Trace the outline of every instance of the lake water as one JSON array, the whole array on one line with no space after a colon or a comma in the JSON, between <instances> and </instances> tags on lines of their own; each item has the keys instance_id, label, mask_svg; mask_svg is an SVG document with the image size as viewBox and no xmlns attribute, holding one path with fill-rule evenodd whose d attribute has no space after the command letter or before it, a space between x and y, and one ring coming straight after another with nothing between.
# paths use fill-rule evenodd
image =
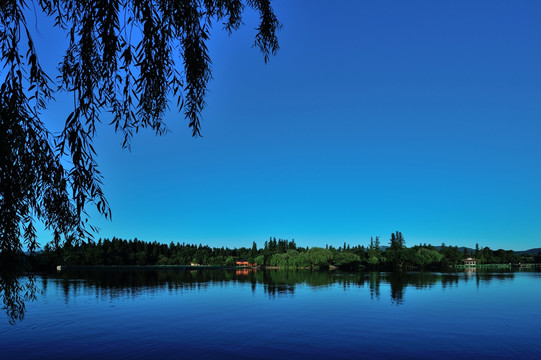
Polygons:
<instances>
[{"instance_id":1,"label":"lake water","mask_svg":"<svg viewBox=\"0 0 541 360\"><path fill-rule=\"evenodd\" d=\"M137 358L172 359L176 358L211 359L326 359L381 358L439 359L444 358L538 358L541 353L541 272L475 273L349 273L296 271L157 271L75 272L35 276L33 288L27 277L19 278L20 296L27 294L26 300L14 293L2 294L4 307L0 315L0 358L5 359L99 359ZM33 289L37 291L32 302Z\"/></svg>"}]
</instances>

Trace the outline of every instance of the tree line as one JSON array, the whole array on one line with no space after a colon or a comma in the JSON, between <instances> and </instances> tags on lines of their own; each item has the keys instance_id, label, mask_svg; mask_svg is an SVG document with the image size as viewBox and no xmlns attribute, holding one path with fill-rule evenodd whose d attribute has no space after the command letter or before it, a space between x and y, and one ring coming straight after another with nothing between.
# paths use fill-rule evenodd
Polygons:
<instances>
[{"instance_id":1,"label":"tree line","mask_svg":"<svg viewBox=\"0 0 541 360\"><path fill-rule=\"evenodd\" d=\"M100 239L96 242L87 242L75 243L67 240L62 247L55 247L49 244L45 246L43 251L29 256L33 266L37 268L52 268L57 265L182 265L235 266L237 261L242 260L258 266L289 268L322 268L335 267L351 270L361 267L380 268L414 268L418 269L442 267L461 264L465 258L472 257L480 264L541 263L541 251L538 255L524 254L520 255L511 250L493 250L488 247L481 248L476 244L475 249L461 248L442 244L438 246L423 244L407 247L402 233L398 231L391 234L388 245L382 246L379 237L371 238L368 246L344 244L338 248L328 245L324 248L320 247L303 247L296 244L295 240L279 239L272 237L259 248L254 240L251 247L230 248L226 247L215 247L199 244L146 242L138 239L128 240L114 237L110 239Z\"/></svg>"}]
</instances>

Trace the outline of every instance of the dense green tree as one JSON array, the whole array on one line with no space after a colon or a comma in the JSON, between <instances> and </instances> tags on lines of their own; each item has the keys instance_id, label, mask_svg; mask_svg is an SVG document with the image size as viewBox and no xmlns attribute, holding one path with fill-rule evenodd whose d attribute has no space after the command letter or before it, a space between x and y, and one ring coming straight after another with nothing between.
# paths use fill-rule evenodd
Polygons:
<instances>
[{"instance_id":1,"label":"dense green tree","mask_svg":"<svg viewBox=\"0 0 541 360\"><path fill-rule=\"evenodd\" d=\"M296 244L294 239L293 239L289 242L288 247L291 250L296 250L297 248Z\"/></svg>"},{"instance_id":2,"label":"dense green tree","mask_svg":"<svg viewBox=\"0 0 541 360\"><path fill-rule=\"evenodd\" d=\"M440 251L443 256L442 263L442 264L447 265L455 265L460 264L462 263L463 255L457 246L444 246L446 247L442 247Z\"/></svg>"},{"instance_id":3,"label":"dense green tree","mask_svg":"<svg viewBox=\"0 0 541 360\"><path fill-rule=\"evenodd\" d=\"M250 256L253 257L257 256L258 251L257 249L257 245L255 241L254 241L252 245L252 248Z\"/></svg>"},{"instance_id":4,"label":"dense green tree","mask_svg":"<svg viewBox=\"0 0 541 360\"><path fill-rule=\"evenodd\" d=\"M255 264L259 266L261 266L265 264L265 256L261 254L261 255L256 256L254 259Z\"/></svg>"},{"instance_id":5,"label":"dense green tree","mask_svg":"<svg viewBox=\"0 0 541 360\"><path fill-rule=\"evenodd\" d=\"M1 0L0 5L0 65L3 77L0 84L0 225L0 252L16 252L21 250L23 240L31 251L37 247L34 221L40 221L55 234L54 239L58 243L62 236L76 231L78 237L89 236L92 230L85 227L88 205L93 203L100 214L110 217L110 210L101 186L102 181L92 144L102 113L111 113L113 128L124 135L124 146L129 147L131 137L142 128L149 128L161 135L167 130L163 119L171 98L184 114L195 137L200 134L200 122L208 85L212 75L207 45L213 24L223 24L225 31L231 32L241 26L244 7L253 8L261 16L254 43L262 52L265 62L279 49L276 32L280 25L268 0L192 0L188 1L130 0L35 0L31 10L25 1ZM26 17L27 12L40 12L54 19L55 27L64 31L68 40L65 55L59 62L58 86L51 81L51 77L42 67ZM66 118L64 127L58 136L52 137L42 119L42 112L56 92L67 92L73 100L73 106Z\"/></svg>"},{"instance_id":6,"label":"dense green tree","mask_svg":"<svg viewBox=\"0 0 541 360\"><path fill-rule=\"evenodd\" d=\"M299 256L299 252L296 250L288 250L284 253L277 253L272 256L270 264L271 266L288 267L303 267L298 263Z\"/></svg>"},{"instance_id":7,"label":"dense green tree","mask_svg":"<svg viewBox=\"0 0 541 360\"><path fill-rule=\"evenodd\" d=\"M391 265L400 267L403 265L405 258L405 241L401 232L397 231L391 234L390 245L386 252L386 256L388 260Z\"/></svg>"},{"instance_id":8,"label":"dense green tree","mask_svg":"<svg viewBox=\"0 0 541 360\"><path fill-rule=\"evenodd\" d=\"M376 236L375 243L373 237L371 237L370 244L367 253L367 263L372 266L376 265L380 261L381 253L380 245L379 236Z\"/></svg>"},{"instance_id":9,"label":"dense green tree","mask_svg":"<svg viewBox=\"0 0 541 360\"><path fill-rule=\"evenodd\" d=\"M439 264L443 258L442 254L436 250L423 247L418 249L415 253L414 264L422 268L426 267L430 265Z\"/></svg>"},{"instance_id":10,"label":"dense green tree","mask_svg":"<svg viewBox=\"0 0 541 360\"><path fill-rule=\"evenodd\" d=\"M315 267L327 267L332 261L333 255L331 251L329 250L317 247L313 247L306 252L310 263L310 266Z\"/></svg>"},{"instance_id":11,"label":"dense green tree","mask_svg":"<svg viewBox=\"0 0 541 360\"><path fill-rule=\"evenodd\" d=\"M348 252L338 252L334 254L333 255L333 265L334 265L342 269L348 269L352 270L357 268L361 261L360 257L358 255Z\"/></svg>"}]
</instances>

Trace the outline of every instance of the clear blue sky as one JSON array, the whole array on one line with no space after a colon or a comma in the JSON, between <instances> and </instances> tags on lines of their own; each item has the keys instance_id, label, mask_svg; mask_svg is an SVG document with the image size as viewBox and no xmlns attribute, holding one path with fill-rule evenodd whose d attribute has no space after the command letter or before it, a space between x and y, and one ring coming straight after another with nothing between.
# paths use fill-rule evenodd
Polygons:
<instances>
[{"instance_id":1,"label":"clear blue sky","mask_svg":"<svg viewBox=\"0 0 541 360\"><path fill-rule=\"evenodd\" d=\"M298 1L280 0L273 3L283 28L279 33L281 50L266 66L258 50L252 46L257 18L248 12L243 28L229 36L216 25L210 44L213 74L203 122L203 138L192 138L185 119L173 110L166 117L172 133L162 138L145 131L134 139L131 152L120 149L121 138L104 125L95 141L106 190L113 213L112 222L94 216L94 222L102 229L98 237L140 238L147 241L201 243L213 246L251 246L252 240L261 245L271 236L297 240L297 244L315 246L368 243L371 236L381 235L382 243L387 243L391 232L402 231L408 246L423 243L489 247L521 250L541 246L541 142L541 2L537 1ZM46 114L52 127L69 113L69 101L61 100ZM40 28L42 44L55 48L55 32ZM48 50L44 61L56 62ZM56 46L60 57L64 46ZM43 233L42 243L51 237Z\"/></svg>"}]
</instances>

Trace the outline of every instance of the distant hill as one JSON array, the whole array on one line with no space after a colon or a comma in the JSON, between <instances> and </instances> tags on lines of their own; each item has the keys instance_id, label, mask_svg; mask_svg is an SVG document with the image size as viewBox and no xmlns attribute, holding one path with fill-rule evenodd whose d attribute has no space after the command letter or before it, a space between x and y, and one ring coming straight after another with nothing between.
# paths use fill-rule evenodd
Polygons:
<instances>
[{"instance_id":1,"label":"distant hill","mask_svg":"<svg viewBox=\"0 0 541 360\"><path fill-rule=\"evenodd\" d=\"M517 251L511 250L513 251L517 254L519 255L524 254L528 254L537 255L541 249L541 248L534 248L529 250L521 251ZM461 246L463 247L458 247L458 250L463 253L465 250L469 253L472 254L476 251L475 250L474 248L465 247ZM436 250L441 251L442 247L439 245L437 246L433 246ZM380 249L384 250L388 248L388 246L381 246ZM495 251L499 249L495 249L491 248L492 251ZM449 245L446 246L449 247L453 247L455 246ZM509 250L507 249L503 249L507 251ZM410 246L414 246L416 245L412 245Z\"/></svg>"},{"instance_id":2,"label":"distant hill","mask_svg":"<svg viewBox=\"0 0 541 360\"><path fill-rule=\"evenodd\" d=\"M458 249L460 252L464 252L465 248L468 252L469 253L473 253L475 250L471 248L465 247L458 247ZM435 249L439 251L441 251L442 246L434 246ZM448 246L446 247L450 247L452 246Z\"/></svg>"},{"instance_id":3,"label":"distant hill","mask_svg":"<svg viewBox=\"0 0 541 360\"><path fill-rule=\"evenodd\" d=\"M535 248L531 249L522 251L513 251L518 255L529 254L533 255L537 255L541 250L541 248ZM475 251L475 249L466 247L458 247L459 251L464 252L464 248L465 249L470 253L474 253ZM435 246L433 247L439 251L441 250L441 246ZM494 251L497 250L499 249L490 249ZM506 249L505 249L503 250L508 250Z\"/></svg>"},{"instance_id":4,"label":"distant hill","mask_svg":"<svg viewBox=\"0 0 541 360\"><path fill-rule=\"evenodd\" d=\"M515 251L515 253L520 255L524 254L528 254L537 255L541 250L541 248L535 248L531 249L522 251Z\"/></svg>"}]
</instances>

